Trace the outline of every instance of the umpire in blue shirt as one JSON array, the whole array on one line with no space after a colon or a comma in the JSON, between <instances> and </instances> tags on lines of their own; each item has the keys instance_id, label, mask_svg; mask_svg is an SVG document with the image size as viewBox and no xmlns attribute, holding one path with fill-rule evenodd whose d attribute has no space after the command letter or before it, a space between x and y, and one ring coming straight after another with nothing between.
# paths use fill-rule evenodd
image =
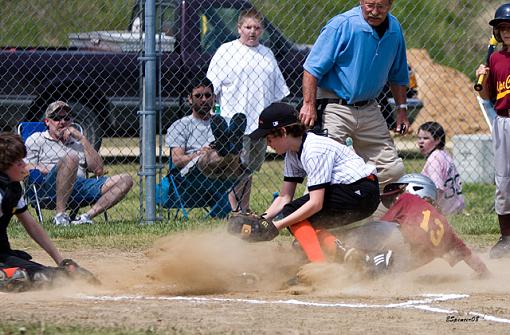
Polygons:
<instances>
[{"instance_id":1,"label":"umpire in blue shirt","mask_svg":"<svg viewBox=\"0 0 510 335\"><path fill-rule=\"evenodd\" d=\"M404 37L399 21L389 13L393 0L360 0L360 5L348 11L333 17L321 31L304 65L303 89L304 101L299 116L302 123L308 126L319 124L328 131L329 136L343 143L348 136L352 138L355 151L368 163L376 165L381 189L388 183L398 180L404 173L404 165L398 154L376 99L386 82L390 83L391 90L397 104L397 125L395 131L404 134L409 128L406 99L406 87L409 81Z\"/></svg>"}]
</instances>

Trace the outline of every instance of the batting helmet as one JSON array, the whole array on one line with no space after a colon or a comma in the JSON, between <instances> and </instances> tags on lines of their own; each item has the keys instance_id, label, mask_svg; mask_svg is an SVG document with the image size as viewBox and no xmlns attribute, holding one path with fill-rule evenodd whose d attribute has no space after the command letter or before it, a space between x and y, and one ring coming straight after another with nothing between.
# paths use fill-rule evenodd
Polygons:
<instances>
[{"instance_id":1,"label":"batting helmet","mask_svg":"<svg viewBox=\"0 0 510 335\"><path fill-rule=\"evenodd\" d=\"M507 3L502 5L496 10L494 17L495 18L488 22L493 28L493 34L496 39L498 42L502 42L502 40L498 29L497 28L498 24L505 21L510 23L510 3Z\"/></svg>"},{"instance_id":2,"label":"batting helmet","mask_svg":"<svg viewBox=\"0 0 510 335\"><path fill-rule=\"evenodd\" d=\"M387 208L391 203L391 196L403 191L412 194L416 195L426 200L428 199L431 200L436 201L437 195L437 190L435 185L433 181L428 177L422 174L418 173L411 173L403 176L395 182L389 184L384 187L383 194L381 195L383 203Z\"/></svg>"}]
</instances>

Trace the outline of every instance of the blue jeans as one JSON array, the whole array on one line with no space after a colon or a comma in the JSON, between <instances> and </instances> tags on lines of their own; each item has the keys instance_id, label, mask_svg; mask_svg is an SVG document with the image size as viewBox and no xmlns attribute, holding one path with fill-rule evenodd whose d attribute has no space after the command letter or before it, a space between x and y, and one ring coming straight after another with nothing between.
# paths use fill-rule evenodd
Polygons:
<instances>
[{"instance_id":1,"label":"blue jeans","mask_svg":"<svg viewBox=\"0 0 510 335\"><path fill-rule=\"evenodd\" d=\"M68 203L68 207L81 207L94 204L102 196L101 189L108 177L103 177L96 178L91 178L77 177L70 197ZM35 183L40 201L43 207L50 209L55 207L56 203L56 180L58 170L56 165L45 177L39 170L30 170L29 186ZM34 197L30 187L29 196L31 201Z\"/></svg>"}]
</instances>

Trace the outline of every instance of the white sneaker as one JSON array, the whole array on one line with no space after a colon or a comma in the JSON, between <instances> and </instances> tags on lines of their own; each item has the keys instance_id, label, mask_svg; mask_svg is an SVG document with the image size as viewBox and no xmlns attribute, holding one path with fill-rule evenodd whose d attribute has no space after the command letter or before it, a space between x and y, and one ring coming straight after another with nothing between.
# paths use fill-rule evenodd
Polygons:
<instances>
[{"instance_id":1,"label":"white sneaker","mask_svg":"<svg viewBox=\"0 0 510 335\"><path fill-rule=\"evenodd\" d=\"M65 213L57 213L54 218L53 221L56 226L69 226L71 221L69 216Z\"/></svg>"},{"instance_id":2,"label":"white sneaker","mask_svg":"<svg viewBox=\"0 0 510 335\"><path fill-rule=\"evenodd\" d=\"M80 215L77 219L72 221L71 224L75 225L88 224L92 224L94 223L90 215L85 213L85 214Z\"/></svg>"}]
</instances>

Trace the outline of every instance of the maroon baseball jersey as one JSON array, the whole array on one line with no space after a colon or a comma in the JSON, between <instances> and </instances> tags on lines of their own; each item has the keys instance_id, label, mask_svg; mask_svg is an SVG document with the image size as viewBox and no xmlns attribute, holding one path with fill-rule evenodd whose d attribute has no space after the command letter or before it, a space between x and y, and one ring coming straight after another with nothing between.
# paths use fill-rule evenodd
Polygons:
<instances>
[{"instance_id":1,"label":"maroon baseball jersey","mask_svg":"<svg viewBox=\"0 0 510 335\"><path fill-rule=\"evenodd\" d=\"M491 99L495 100L494 110L506 110L510 109L510 65L510 53L503 50L502 51L496 52L492 54L489 60L489 66L490 70L488 79Z\"/></svg>"},{"instance_id":2,"label":"maroon baseball jersey","mask_svg":"<svg viewBox=\"0 0 510 335\"><path fill-rule=\"evenodd\" d=\"M399 223L401 232L405 240L410 244L412 252L429 261L435 258L442 257L446 259L451 266L471 255L471 251L457 235L448 223L446 218L432 205L418 196L407 193L403 193L399 198L381 219L385 221L390 221Z\"/></svg>"}]
</instances>

